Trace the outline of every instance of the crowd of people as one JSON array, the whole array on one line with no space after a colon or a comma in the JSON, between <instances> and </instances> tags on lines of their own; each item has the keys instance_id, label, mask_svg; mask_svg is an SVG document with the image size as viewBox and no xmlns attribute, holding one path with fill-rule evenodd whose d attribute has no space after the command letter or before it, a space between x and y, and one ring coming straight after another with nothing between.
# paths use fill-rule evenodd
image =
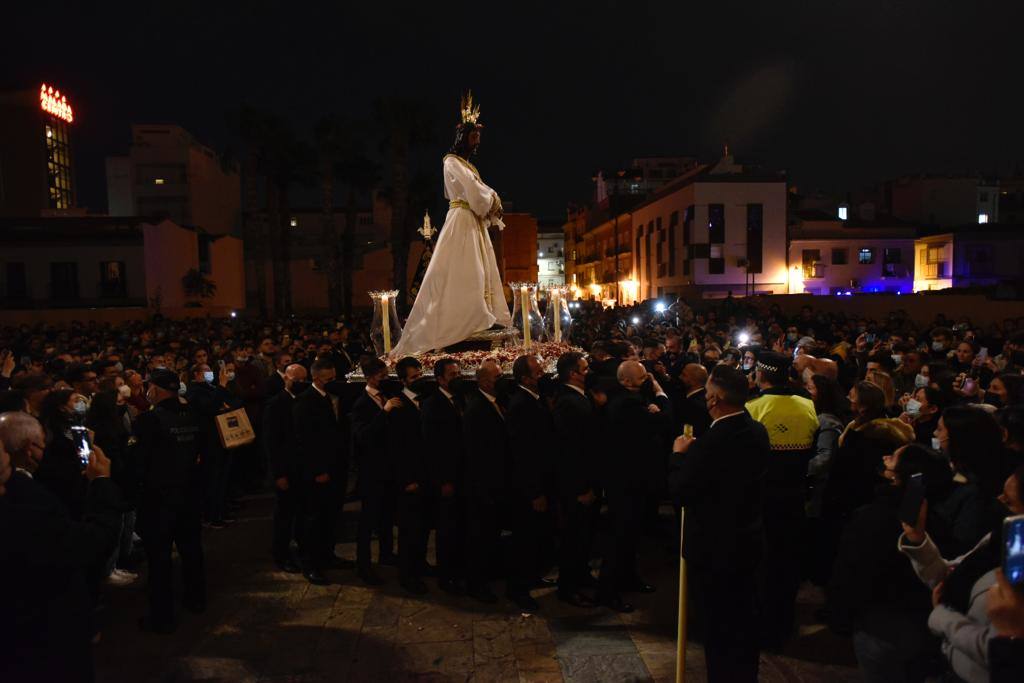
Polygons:
<instances>
[{"instance_id":1,"label":"crowd of people","mask_svg":"<svg viewBox=\"0 0 1024 683\"><path fill-rule=\"evenodd\" d=\"M15 657L0 658L4 679L90 680L92 647L103 631L96 609L106 591L133 584L144 565L149 601L139 627L155 634L175 631L181 609L202 613L207 602L203 541L231 524L247 493L272 489L276 504L267 561L316 585L346 579L381 585L380 565L396 565L402 591L422 597L434 590L487 604L499 602L496 586L522 612L542 608L530 591L551 583L559 599L581 610L633 611L628 595L657 590L640 573L638 538L652 534L666 544L682 531L696 631L704 644L710 680L757 680L759 650L783 648L794 635L796 593L806 580L824 587L827 600L817 615L838 633L850 636L864 680L913 681L944 674L968 681L1021 680L1024 590L1000 574L1004 520L1024 510L1024 318L976 328L965 317L917 325L902 311L880 320L804 309L789 317L770 301L728 299L698 306L573 307L572 342L581 349L547 360L524 353L507 369L490 360L471 368L448 356L426 368L413 356L387 364L369 350L367 321L301 318L276 321L194 319L0 329L0 581L11 589L0 619ZM237 448L224 441L222 415L240 409L255 429L255 440ZM359 500L356 539L344 539L341 509L351 498ZM923 501L910 520L902 509L912 486L923 486ZM175 601L172 550L178 551L184 591ZM355 540L355 562L336 555L337 543ZM430 533L436 551L428 562Z\"/></svg>"}]
</instances>

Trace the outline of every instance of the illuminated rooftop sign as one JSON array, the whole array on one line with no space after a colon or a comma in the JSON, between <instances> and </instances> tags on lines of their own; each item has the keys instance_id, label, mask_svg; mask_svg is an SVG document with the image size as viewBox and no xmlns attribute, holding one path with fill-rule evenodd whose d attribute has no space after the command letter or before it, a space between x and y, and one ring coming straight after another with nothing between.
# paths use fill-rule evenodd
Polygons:
<instances>
[{"instance_id":1,"label":"illuminated rooftop sign","mask_svg":"<svg viewBox=\"0 0 1024 683\"><path fill-rule=\"evenodd\" d=\"M72 108L67 102L66 96L61 94L59 90L55 90L53 87L42 83L40 90L40 105L42 110L69 123L73 122L74 118Z\"/></svg>"}]
</instances>

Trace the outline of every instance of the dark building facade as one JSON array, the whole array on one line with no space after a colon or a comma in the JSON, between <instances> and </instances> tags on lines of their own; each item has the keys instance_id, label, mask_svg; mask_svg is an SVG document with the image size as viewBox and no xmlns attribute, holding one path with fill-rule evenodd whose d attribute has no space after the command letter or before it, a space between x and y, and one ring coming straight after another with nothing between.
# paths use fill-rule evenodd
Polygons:
<instances>
[{"instance_id":1,"label":"dark building facade","mask_svg":"<svg viewBox=\"0 0 1024 683\"><path fill-rule=\"evenodd\" d=\"M0 93L0 216L38 216L46 212L67 210L76 207L75 181L71 135L74 119L73 109L65 94L51 85L43 84L39 89Z\"/></svg>"}]
</instances>

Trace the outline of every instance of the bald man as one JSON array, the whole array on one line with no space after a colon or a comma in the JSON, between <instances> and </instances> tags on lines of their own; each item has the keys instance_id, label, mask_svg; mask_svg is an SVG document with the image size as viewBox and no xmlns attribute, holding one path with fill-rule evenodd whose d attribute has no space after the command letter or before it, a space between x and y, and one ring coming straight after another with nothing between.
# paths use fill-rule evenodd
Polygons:
<instances>
[{"instance_id":1,"label":"bald man","mask_svg":"<svg viewBox=\"0 0 1024 683\"><path fill-rule=\"evenodd\" d=\"M651 593L656 589L638 576L636 564L636 539L645 499L657 493L665 481L667 457L672 419L671 403L662 388L641 363L627 359L620 364L616 375L622 390L609 399L607 410L608 432L611 436L606 458L606 489L611 520L613 541L603 564L598 589L598 602L618 612L630 612L634 608L621 598L623 592Z\"/></svg>"},{"instance_id":2,"label":"bald man","mask_svg":"<svg viewBox=\"0 0 1024 683\"><path fill-rule=\"evenodd\" d=\"M264 447L274 481L276 501L274 512L272 544L273 559L279 569L287 573L300 573L301 569L292 555L291 542L293 538L301 543L301 536L296 532L302 528L303 490L300 480L297 460L298 456L294 431L293 413L296 397L309 388L306 368L298 363L286 367L282 375L283 388L269 400L263 413L264 427Z\"/></svg>"},{"instance_id":3,"label":"bald man","mask_svg":"<svg viewBox=\"0 0 1024 683\"><path fill-rule=\"evenodd\" d=\"M682 368L678 379L684 395L674 403L676 428L679 433L683 433L683 425L688 424L693 427L693 436L700 437L709 428L711 420L706 406L705 393L705 387L708 377L708 371L704 366L697 363L689 363Z\"/></svg>"}]
</instances>

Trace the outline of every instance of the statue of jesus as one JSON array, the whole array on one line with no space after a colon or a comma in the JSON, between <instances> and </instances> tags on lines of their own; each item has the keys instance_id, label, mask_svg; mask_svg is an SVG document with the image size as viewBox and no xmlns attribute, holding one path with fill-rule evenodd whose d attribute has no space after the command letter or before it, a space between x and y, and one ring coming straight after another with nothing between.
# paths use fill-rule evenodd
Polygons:
<instances>
[{"instance_id":1,"label":"statue of jesus","mask_svg":"<svg viewBox=\"0 0 1024 683\"><path fill-rule=\"evenodd\" d=\"M462 100L460 124L456 128L454 145L443 159L445 197L449 200L449 209L419 291L402 333L400 341L390 354L396 358L440 349L464 340L477 332L511 326L511 320L488 228L494 226L504 229L502 204L498 194L483 182L477 169L471 162L480 145L482 125L479 121L479 106L474 107L471 93Z\"/></svg>"}]
</instances>

